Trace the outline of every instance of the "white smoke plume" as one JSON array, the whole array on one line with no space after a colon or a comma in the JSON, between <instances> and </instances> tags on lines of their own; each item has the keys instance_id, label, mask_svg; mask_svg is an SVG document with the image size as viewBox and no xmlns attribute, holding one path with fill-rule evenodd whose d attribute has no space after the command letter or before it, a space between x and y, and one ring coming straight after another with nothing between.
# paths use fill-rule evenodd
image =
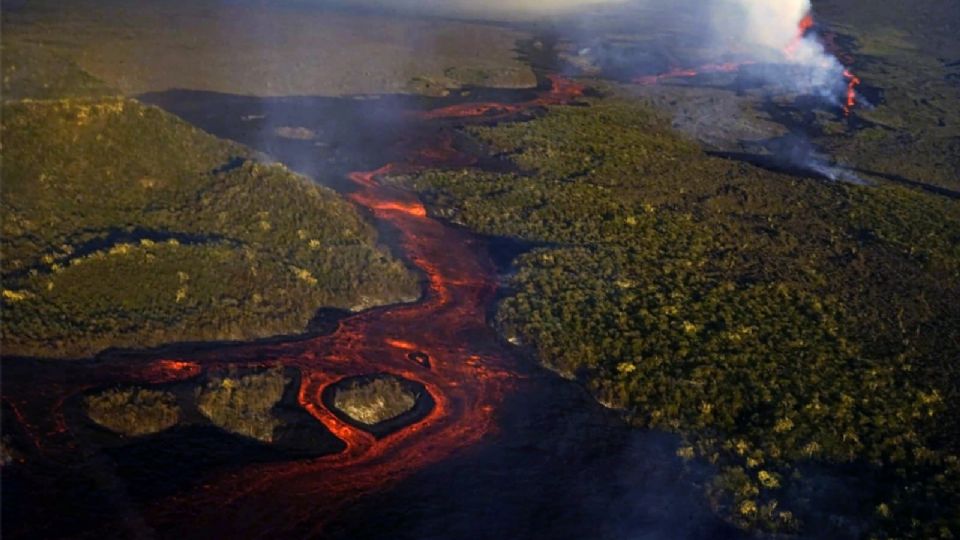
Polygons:
<instances>
[{"instance_id":1,"label":"white smoke plume","mask_svg":"<svg viewBox=\"0 0 960 540\"><path fill-rule=\"evenodd\" d=\"M564 17L575 22L602 8L622 9L624 17L653 12L692 27L685 29L690 33L706 37L705 45L718 54L727 54L755 65L750 68L750 74L790 93L818 96L835 105L844 105L847 100L847 80L843 66L822 44L813 33L803 33L805 18L813 16L811 0L312 0L337 4L432 15L508 20ZM636 20L638 29L650 21ZM581 30L592 31L582 25Z\"/></svg>"},{"instance_id":2,"label":"white smoke plume","mask_svg":"<svg viewBox=\"0 0 960 540\"><path fill-rule=\"evenodd\" d=\"M827 51L814 33L805 32L813 22L812 6L810 0L723 0L713 2L711 21L714 25L713 32L720 40L722 48L733 48L746 52L746 57L753 61L779 64L753 72L798 94L816 95L842 106L846 97L845 67Z\"/></svg>"},{"instance_id":3,"label":"white smoke plume","mask_svg":"<svg viewBox=\"0 0 960 540\"><path fill-rule=\"evenodd\" d=\"M740 36L752 47L761 47L774 52L783 51L796 38L801 20L811 12L810 0L727 0L712 2L712 16L718 25L717 32L728 37Z\"/></svg>"}]
</instances>

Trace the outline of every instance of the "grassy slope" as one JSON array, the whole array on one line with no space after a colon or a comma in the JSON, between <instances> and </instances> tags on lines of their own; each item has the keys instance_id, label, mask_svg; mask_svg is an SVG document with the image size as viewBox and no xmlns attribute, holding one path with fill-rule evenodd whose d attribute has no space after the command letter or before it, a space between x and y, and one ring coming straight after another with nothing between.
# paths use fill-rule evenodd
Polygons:
<instances>
[{"instance_id":1,"label":"grassy slope","mask_svg":"<svg viewBox=\"0 0 960 540\"><path fill-rule=\"evenodd\" d=\"M109 97L109 91L68 62L37 48L5 48L4 96L10 98L69 96L58 99L19 99L3 102L3 153L3 354L72 357L88 355L108 347L141 347L182 340L245 339L302 331L318 307L357 308L409 299L419 292L415 277L376 245L375 231L338 195L278 166L256 163L247 148L206 134L162 111L128 99Z\"/></svg>"},{"instance_id":2,"label":"grassy slope","mask_svg":"<svg viewBox=\"0 0 960 540\"><path fill-rule=\"evenodd\" d=\"M671 133L666 124L636 105L611 99L583 107L556 108L534 122L471 130L475 137L510 156L531 174L522 176L463 171L431 172L405 180L420 190L437 211L482 232L556 243L563 247L539 249L520 258L511 293L499 307L497 319L505 335L533 346L544 364L586 381L600 400L622 409L635 423L684 432L688 442L680 455L705 457L721 467L711 493L718 508L741 526L848 534L862 522L900 535L927 536L958 525L960 502L960 429L953 414L960 403L960 203L895 187L865 188L776 175L741 164L707 157ZM838 481L869 486L837 505L817 496L817 483L796 475L801 469L847 463L855 470Z\"/></svg>"}]
</instances>

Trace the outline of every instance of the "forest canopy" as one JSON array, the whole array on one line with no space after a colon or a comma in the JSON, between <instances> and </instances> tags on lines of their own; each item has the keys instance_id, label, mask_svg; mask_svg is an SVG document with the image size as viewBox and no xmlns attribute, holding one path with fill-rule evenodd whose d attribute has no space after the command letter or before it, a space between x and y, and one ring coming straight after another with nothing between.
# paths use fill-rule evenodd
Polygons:
<instances>
[{"instance_id":1,"label":"forest canopy","mask_svg":"<svg viewBox=\"0 0 960 540\"><path fill-rule=\"evenodd\" d=\"M547 245L519 257L495 319L503 336L531 348L544 365L585 383L602 403L620 409L634 424L680 432L686 441L677 454L711 462L718 472L708 490L715 508L741 527L779 531L849 532L863 527L895 536L929 537L960 530L960 425L952 414L960 404L960 204L950 199L890 185L860 186L790 176L707 155L672 131L668 122L637 103L611 98L593 100L588 107L558 107L530 122L466 129L468 136L517 164L515 174L473 170L433 171L394 180L415 187L439 215L483 233L525 239ZM848 486L829 498L818 481Z\"/></svg>"}]
</instances>

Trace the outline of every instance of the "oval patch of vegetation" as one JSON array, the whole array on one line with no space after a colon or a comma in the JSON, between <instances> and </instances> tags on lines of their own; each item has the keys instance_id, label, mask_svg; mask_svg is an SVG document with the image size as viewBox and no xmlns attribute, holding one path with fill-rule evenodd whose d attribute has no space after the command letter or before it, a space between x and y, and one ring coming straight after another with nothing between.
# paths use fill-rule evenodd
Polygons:
<instances>
[{"instance_id":1,"label":"oval patch of vegetation","mask_svg":"<svg viewBox=\"0 0 960 540\"><path fill-rule=\"evenodd\" d=\"M389 374L378 374L347 378L327 388L324 392L323 401L339 416L346 421L370 432L379 437L422 419L433 408L433 401L423 386L418 383Z\"/></svg>"},{"instance_id":2,"label":"oval patch of vegetation","mask_svg":"<svg viewBox=\"0 0 960 540\"><path fill-rule=\"evenodd\" d=\"M284 423L273 414L273 409L280 403L289 380L281 367L266 371L244 375L233 372L212 376L198 394L197 405L201 413L215 425L229 432L249 437L270 443L274 441L274 430Z\"/></svg>"},{"instance_id":3,"label":"oval patch of vegetation","mask_svg":"<svg viewBox=\"0 0 960 540\"><path fill-rule=\"evenodd\" d=\"M176 425L180 419L180 409L173 394L165 392L136 387L112 389L88 396L84 400L84 409L88 417L98 425L116 433L126 436L140 436L158 433Z\"/></svg>"}]
</instances>

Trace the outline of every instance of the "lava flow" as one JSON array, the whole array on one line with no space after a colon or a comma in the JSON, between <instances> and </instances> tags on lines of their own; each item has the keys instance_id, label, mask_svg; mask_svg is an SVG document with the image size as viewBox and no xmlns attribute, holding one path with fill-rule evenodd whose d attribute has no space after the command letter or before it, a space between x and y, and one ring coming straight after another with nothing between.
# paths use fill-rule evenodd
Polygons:
<instances>
[{"instance_id":1,"label":"lava flow","mask_svg":"<svg viewBox=\"0 0 960 540\"><path fill-rule=\"evenodd\" d=\"M349 175L357 189L348 197L397 232L403 255L425 275L428 286L420 302L370 310L342 320L333 334L310 339L273 344L255 344L201 352L183 357L66 367L65 383L34 392L29 388L13 388L10 405L42 411L37 420L23 419L23 428L42 432L40 423L62 417L63 400L85 389L107 384L163 383L194 377L203 371L228 366L284 366L299 369L300 375L299 404L346 445L342 452L308 460L250 464L211 476L202 487L150 503L144 517L150 527L166 536L197 536L197 531L215 532L218 537L252 537L318 534L341 507L360 496L382 489L496 431L495 413L504 396L523 379L509 353L502 349L486 322L486 311L496 292L495 273L481 242L464 230L449 227L430 216L414 194L381 181L386 175L416 172L428 167L464 166L475 159L455 149L449 131L443 130L432 140L419 142L404 161L391 163L373 171L354 172ZM344 421L328 409L321 397L329 386L351 376L390 373L422 384L436 405L422 420L379 438ZM521 103L472 103L417 113L422 121L469 117L499 118L533 108L567 102L583 94L583 87L554 76L550 89L535 99Z\"/></svg>"},{"instance_id":2,"label":"lava flow","mask_svg":"<svg viewBox=\"0 0 960 540\"><path fill-rule=\"evenodd\" d=\"M549 91L543 95L531 101L518 103L504 103L494 102L458 104L428 111L420 114L421 118L428 120L434 119L483 117L488 118L503 118L534 107L563 103L572 99L583 95L584 89L581 85L572 82L556 75L550 75L549 79L551 86Z\"/></svg>"},{"instance_id":3,"label":"lava flow","mask_svg":"<svg viewBox=\"0 0 960 540\"><path fill-rule=\"evenodd\" d=\"M705 64L694 68L678 68L659 74L637 77L632 80L633 83L646 86L657 84L665 80L684 78L692 78L702 74L717 73L732 73L737 71L743 66L752 62L728 62L726 63Z\"/></svg>"},{"instance_id":4,"label":"lava flow","mask_svg":"<svg viewBox=\"0 0 960 540\"><path fill-rule=\"evenodd\" d=\"M857 87L861 82L860 78L853 74L849 69L844 69L844 76L847 82L846 98L844 104L844 114L848 116L857 103Z\"/></svg>"},{"instance_id":5,"label":"lava flow","mask_svg":"<svg viewBox=\"0 0 960 540\"><path fill-rule=\"evenodd\" d=\"M844 115L848 117L857 103L857 93L856 88L861 82L860 78L853 74L849 68L844 68L843 72L843 76L846 82L846 88L842 104ZM798 26L798 31L797 35L785 51L788 58L793 58L800 43L814 29L815 23L812 13L808 13L801 20ZM825 49L830 49L827 43L822 43ZM832 47L836 48L834 44Z\"/></svg>"}]
</instances>

